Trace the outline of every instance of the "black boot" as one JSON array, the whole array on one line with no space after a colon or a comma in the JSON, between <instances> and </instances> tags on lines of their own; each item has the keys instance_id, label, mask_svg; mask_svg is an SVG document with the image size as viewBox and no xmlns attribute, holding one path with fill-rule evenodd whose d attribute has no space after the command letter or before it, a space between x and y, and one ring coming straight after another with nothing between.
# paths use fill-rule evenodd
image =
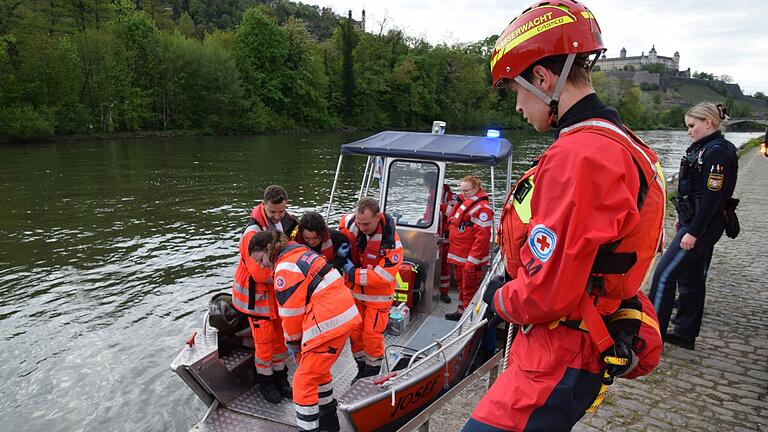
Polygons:
<instances>
[{"instance_id":1,"label":"black boot","mask_svg":"<svg viewBox=\"0 0 768 432\"><path fill-rule=\"evenodd\" d=\"M378 375L380 372L380 366L375 366L367 365L367 363L362 373L360 378L363 378Z\"/></svg>"},{"instance_id":2,"label":"black boot","mask_svg":"<svg viewBox=\"0 0 768 432\"><path fill-rule=\"evenodd\" d=\"M463 312L456 311L456 312L445 314L445 319L451 321L459 321L463 313Z\"/></svg>"},{"instance_id":3,"label":"black boot","mask_svg":"<svg viewBox=\"0 0 768 432\"><path fill-rule=\"evenodd\" d=\"M440 294L440 300L445 303L451 303L451 299L449 295L446 293L444 294Z\"/></svg>"},{"instance_id":4,"label":"black boot","mask_svg":"<svg viewBox=\"0 0 768 432\"><path fill-rule=\"evenodd\" d=\"M362 377L366 366L366 364L364 360L356 360L356 361L358 372L352 381L353 384L359 379Z\"/></svg>"},{"instance_id":5,"label":"black boot","mask_svg":"<svg viewBox=\"0 0 768 432\"><path fill-rule=\"evenodd\" d=\"M257 374L257 381L259 386L260 392L264 399L271 403L276 404L281 402L283 397L280 393L275 387L273 383L273 376Z\"/></svg>"},{"instance_id":6,"label":"black boot","mask_svg":"<svg viewBox=\"0 0 768 432\"><path fill-rule=\"evenodd\" d=\"M328 404L320 406L320 417L319 422L321 431L336 432L340 431L340 427L339 420L337 414L337 404L336 400L332 400L332 402Z\"/></svg>"},{"instance_id":7,"label":"black boot","mask_svg":"<svg viewBox=\"0 0 768 432\"><path fill-rule=\"evenodd\" d=\"M288 378L288 369L286 366L284 369L274 372L272 377L274 386L277 391L286 399L292 399L292 389L289 383Z\"/></svg>"}]
</instances>

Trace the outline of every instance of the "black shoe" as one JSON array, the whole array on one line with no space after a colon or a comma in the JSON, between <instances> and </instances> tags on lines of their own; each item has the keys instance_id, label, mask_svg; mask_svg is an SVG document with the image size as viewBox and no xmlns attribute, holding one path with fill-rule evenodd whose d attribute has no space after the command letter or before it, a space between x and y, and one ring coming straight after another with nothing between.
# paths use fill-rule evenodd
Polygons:
<instances>
[{"instance_id":1,"label":"black shoe","mask_svg":"<svg viewBox=\"0 0 768 432\"><path fill-rule=\"evenodd\" d=\"M445 319L451 321L459 321L459 320L463 314L464 313L460 312L456 311L456 312L445 314Z\"/></svg>"},{"instance_id":2,"label":"black shoe","mask_svg":"<svg viewBox=\"0 0 768 432\"><path fill-rule=\"evenodd\" d=\"M319 425L321 431L336 432L340 431L340 426L338 417L337 412L337 403L335 399L332 402L326 405L322 405L319 407L320 411Z\"/></svg>"},{"instance_id":3,"label":"black shoe","mask_svg":"<svg viewBox=\"0 0 768 432\"><path fill-rule=\"evenodd\" d=\"M275 388L281 395L283 397L287 399L292 399L292 389L290 384L288 381L288 369L287 367L279 371L275 371L272 376L273 380L273 384Z\"/></svg>"},{"instance_id":4,"label":"black shoe","mask_svg":"<svg viewBox=\"0 0 768 432\"><path fill-rule=\"evenodd\" d=\"M357 374L352 381L352 385L358 380L362 378L378 375L380 372L380 366L374 366L368 365L363 362L363 367L364 368L360 369L360 363L357 364L359 369Z\"/></svg>"},{"instance_id":5,"label":"black shoe","mask_svg":"<svg viewBox=\"0 0 768 432\"><path fill-rule=\"evenodd\" d=\"M364 369L360 378L363 378L377 375L379 374L381 369L380 366L375 366L367 365L367 363Z\"/></svg>"},{"instance_id":6,"label":"black shoe","mask_svg":"<svg viewBox=\"0 0 768 432\"><path fill-rule=\"evenodd\" d=\"M695 339L672 332L666 334L666 342L673 344L685 349L691 350L695 350Z\"/></svg>"},{"instance_id":7,"label":"black shoe","mask_svg":"<svg viewBox=\"0 0 768 432\"><path fill-rule=\"evenodd\" d=\"M366 364L364 360L360 361L361 360L356 360L357 367L358 371L356 375L353 379L351 383L353 384L359 379L363 377L363 374L365 370Z\"/></svg>"},{"instance_id":8,"label":"black shoe","mask_svg":"<svg viewBox=\"0 0 768 432\"><path fill-rule=\"evenodd\" d=\"M442 302L450 304L451 303L451 299L449 295L447 294L440 294L440 299Z\"/></svg>"},{"instance_id":9,"label":"black shoe","mask_svg":"<svg viewBox=\"0 0 768 432\"><path fill-rule=\"evenodd\" d=\"M274 385L273 376L270 376L257 374L256 378L258 383L260 392L264 399L271 403L276 404L280 403L282 401L283 397L280 392L276 389Z\"/></svg>"}]
</instances>

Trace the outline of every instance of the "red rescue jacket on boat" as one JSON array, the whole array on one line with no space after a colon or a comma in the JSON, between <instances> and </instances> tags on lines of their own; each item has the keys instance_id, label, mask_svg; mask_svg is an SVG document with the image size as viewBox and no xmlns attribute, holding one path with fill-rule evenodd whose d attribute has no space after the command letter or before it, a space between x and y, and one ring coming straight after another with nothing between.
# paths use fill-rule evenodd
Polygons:
<instances>
[{"instance_id":1,"label":"red rescue jacket on boat","mask_svg":"<svg viewBox=\"0 0 768 432\"><path fill-rule=\"evenodd\" d=\"M448 221L449 227L449 238L448 263L462 265L469 263L477 266L487 264L490 258L490 249L491 229L493 221L493 211L488 200L488 195L481 189L476 195L455 204L452 210Z\"/></svg>"},{"instance_id":2,"label":"red rescue jacket on boat","mask_svg":"<svg viewBox=\"0 0 768 432\"><path fill-rule=\"evenodd\" d=\"M340 230L348 239L351 247L350 258L357 268L352 274L347 274L348 282L352 287L354 298L376 307L385 307L391 303L397 283L396 279L399 267L403 257L403 248L392 217L381 212L379 216L379 220L376 231L369 237L360 231L355 223L355 213L342 216L340 223Z\"/></svg>"}]
</instances>

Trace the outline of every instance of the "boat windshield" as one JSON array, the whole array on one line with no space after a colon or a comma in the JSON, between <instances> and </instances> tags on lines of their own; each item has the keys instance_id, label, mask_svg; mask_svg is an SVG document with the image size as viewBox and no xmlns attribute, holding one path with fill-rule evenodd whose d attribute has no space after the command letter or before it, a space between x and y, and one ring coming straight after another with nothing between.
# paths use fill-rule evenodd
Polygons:
<instances>
[{"instance_id":1,"label":"boat windshield","mask_svg":"<svg viewBox=\"0 0 768 432\"><path fill-rule=\"evenodd\" d=\"M384 211L395 218L398 226L406 226L422 228L429 228L433 223L435 203L437 198L439 171L438 165L434 162L422 161L394 160L389 166L388 174L388 185L385 197Z\"/></svg>"}]
</instances>

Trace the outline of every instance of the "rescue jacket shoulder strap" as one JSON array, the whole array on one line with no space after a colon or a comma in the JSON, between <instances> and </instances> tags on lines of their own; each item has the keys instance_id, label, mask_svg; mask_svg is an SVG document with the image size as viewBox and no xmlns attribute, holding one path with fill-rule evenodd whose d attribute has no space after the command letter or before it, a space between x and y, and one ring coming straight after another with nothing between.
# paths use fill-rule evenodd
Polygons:
<instances>
[{"instance_id":1,"label":"rescue jacket shoulder strap","mask_svg":"<svg viewBox=\"0 0 768 432\"><path fill-rule=\"evenodd\" d=\"M244 227L242 231L242 233L246 233L244 232L250 227L255 225L255 226L259 228L258 231L262 231L263 227L258 223L258 221L253 218L250 218L250 219Z\"/></svg>"},{"instance_id":2,"label":"rescue jacket shoulder strap","mask_svg":"<svg viewBox=\"0 0 768 432\"><path fill-rule=\"evenodd\" d=\"M293 242L289 242L278 254L276 258L277 259L278 259L291 251L301 248L309 249L308 248L308 247L304 245L297 243Z\"/></svg>"},{"instance_id":3,"label":"rescue jacket shoulder strap","mask_svg":"<svg viewBox=\"0 0 768 432\"><path fill-rule=\"evenodd\" d=\"M390 215L385 213L384 217L382 230L381 249L394 249L396 246L396 242L395 237L396 231L394 219Z\"/></svg>"},{"instance_id":4,"label":"rescue jacket shoulder strap","mask_svg":"<svg viewBox=\"0 0 768 432\"><path fill-rule=\"evenodd\" d=\"M256 301L256 283L252 276L249 275L248 280L248 309L252 311L255 307Z\"/></svg>"},{"instance_id":5,"label":"rescue jacket shoulder strap","mask_svg":"<svg viewBox=\"0 0 768 432\"><path fill-rule=\"evenodd\" d=\"M319 284L323 281L323 279L333 268L332 263L326 262L319 272L313 278L309 284L307 288L306 301L305 305L308 305L312 295L317 288Z\"/></svg>"}]
</instances>

